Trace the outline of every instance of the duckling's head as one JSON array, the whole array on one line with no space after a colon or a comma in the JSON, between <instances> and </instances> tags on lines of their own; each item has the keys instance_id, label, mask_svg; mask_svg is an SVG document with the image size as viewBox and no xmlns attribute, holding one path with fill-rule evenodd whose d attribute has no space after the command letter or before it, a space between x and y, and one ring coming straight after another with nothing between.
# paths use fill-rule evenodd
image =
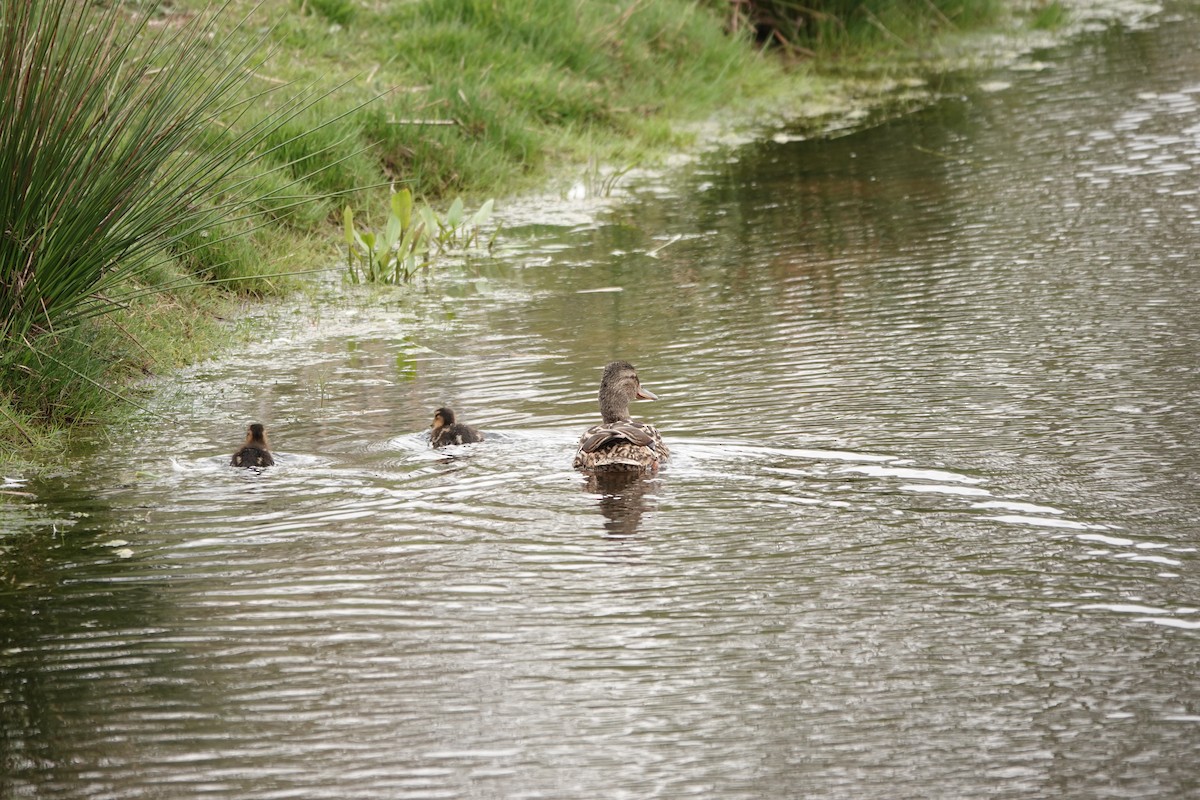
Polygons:
<instances>
[{"instance_id":1,"label":"duckling's head","mask_svg":"<svg viewBox=\"0 0 1200 800\"><path fill-rule=\"evenodd\" d=\"M431 425L431 429L435 432L443 427L455 424L455 415L453 409L446 407L442 407L436 410Z\"/></svg>"},{"instance_id":2,"label":"duckling's head","mask_svg":"<svg viewBox=\"0 0 1200 800\"><path fill-rule=\"evenodd\" d=\"M606 366L600 385L599 398L603 422L610 423L629 419L629 403L636 399L657 400L657 396L642 387L635 369L630 363L623 361L613 361Z\"/></svg>"},{"instance_id":3,"label":"duckling's head","mask_svg":"<svg viewBox=\"0 0 1200 800\"><path fill-rule=\"evenodd\" d=\"M253 423L248 426L246 443L250 443L259 444L265 447L267 443L264 426L259 423Z\"/></svg>"}]
</instances>

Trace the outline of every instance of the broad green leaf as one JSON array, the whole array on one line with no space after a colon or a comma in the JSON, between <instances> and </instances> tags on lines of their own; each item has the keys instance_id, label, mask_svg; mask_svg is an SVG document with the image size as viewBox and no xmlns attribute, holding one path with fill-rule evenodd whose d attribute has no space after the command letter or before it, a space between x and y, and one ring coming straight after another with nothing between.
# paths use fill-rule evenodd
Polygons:
<instances>
[{"instance_id":1,"label":"broad green leaf","mask_svg":"<svg viewBox=\"0 0 1200 800\"><path fill-rule=\"evenodd\" d=\"M353 238L351 244L356 244L365 253L369 254L373 246L368 243L364 237L370 236L373 242L373 234L365 233L360 233L353 224L352 217L352 212L346 216L347 226L347 235ZM349 206L346 211L350 211Z\"/></svg>"},{"instance_id":2,"label":"broad green leaf","mask_svg":"<svg viewBox=\"0 0 1200 800\"><path fill-rule=\"evenodd\" d=\"M425 228L427 237L435 235L435 231L441 227L435 213L428 205L421 207L420 212L421 220Z\"/></svg>"},{"instance_id":3,"label":"broad green leaf","mask_svg":"<svg viewBox=\"0 0 1200 800\"><path fill-rule=\"evenodd\" d=\"M381 248L385 252L390 252L400 238L402 230L402 224L400 219L396 214L390 215L386 226L384 239Z\"/></svg>"},{"instance_id":4,"label":"broad green leaf","mask_svg":"<svg viewBox=\"0 0 1200 800\"><path fill-rule=\"evenodd\" d=\"M400 192L392 193L391 198L392 213L398 218L403 229L407 229L411 222L413 206L412 194L408 188L403 188Z\"/></svg>"},{"instance_id":5,"label":"broad green leaf","mask_svg":"<svg viewBox=\"0 0 1200 800\"><path fill-rule=\"evenodd\" d=\"M490 219L493 213L494 203L494 199L488 199L475 213L472 217L469 224L473 227L479 227L487 223Z\"/></svg>"},{"instance_id":6,"label":"broad green leaf","mask_svg":"<svg viewBox=\"0 0 1200 800\"><path fill-rule=\"evenodd\" d=\"M464 211L464 205L461 197L457 197L452 203L447 213L446 220L448 226L452 229L457 229L462 222Z\"/></svg>"}]
</instances>

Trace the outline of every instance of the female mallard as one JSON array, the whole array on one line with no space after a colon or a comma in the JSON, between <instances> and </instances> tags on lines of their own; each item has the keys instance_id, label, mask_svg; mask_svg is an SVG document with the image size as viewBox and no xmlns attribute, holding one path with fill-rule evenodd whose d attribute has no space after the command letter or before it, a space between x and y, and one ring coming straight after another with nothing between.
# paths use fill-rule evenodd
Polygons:
<instances>
[{"instance_id":1,"label":"female mallard","mask_svg":"<svg viewBox=\"0 0 1200 800\"><path fill-rule=\"evenodd\" d=\"M230 462L231 466L248 468L274 466L274 460L271 454L263 425L258 423L249 424L245 441L240 449L234 453Z\"/></svg>"},{"instance_id":2,"label":"female mallard","mask_svg":"<svg viewBox=\"0 0 1200 800\"><path fill-rule=\"evenodd\" d=\"M629 403L636 399L656 400L657 396L642 387L634 367L626 361L616 361L606 365L599 390L599 400L603 423L589 429L581 438L573 463L576 468L599 472L624 471L656 471L662 461L669 457L670 452L654 426L632 420L629 415Z\"/></svg>"},{"instance_id":3,"label":"female mallard","mask_svg":"<svg viewBox=\"0 0 1200 800\"><path fill-rule=\"evenodd\" d=\"M482 432L475 428L462 423L456 423L454 410L445 406L435 412L431 426L430 446L435 448L453 444L459 445L480 442L484 439Z\"/></svg>"}]
</instances>

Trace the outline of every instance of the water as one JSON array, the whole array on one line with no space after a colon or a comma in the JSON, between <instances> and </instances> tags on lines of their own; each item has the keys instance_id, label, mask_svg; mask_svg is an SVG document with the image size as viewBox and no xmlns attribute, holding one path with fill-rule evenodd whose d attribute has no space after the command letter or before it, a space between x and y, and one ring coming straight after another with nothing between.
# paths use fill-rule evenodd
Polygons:
<instances>
[{"instance_id":1,"label":"water","mask_svg":"<svg viewBox=\"0 0 1200 800\"><path fill-rule=\"evenodd\" d=\"M1198 402L1200 198L1200 13L1172 5L1144 31L1108 30L1038 57L1043 68L947 79L933 107L850 136L799 142L786 135L714 154L665 178L643 180L609 210L567 201L540 225L513 210L504 253L375 304L336 300L320 312L273 310L275 337L166 384L155 403L175 421L146 420L50 479L6 482L0 604L0 794L6 797L467 798L658 797L1194 797L1200 741ZM634 406L666 435L675 456L659 475L599 486L569 469L575 440L598 416L594 394L604 362L627 357L662 400ZM432 454L420 435L443 403L491 435L480 445ZM280 465L259 475L225 467L245 423L267 422ZM146 439L165 456L145 461Z\"/></svg>"}]
</instances>

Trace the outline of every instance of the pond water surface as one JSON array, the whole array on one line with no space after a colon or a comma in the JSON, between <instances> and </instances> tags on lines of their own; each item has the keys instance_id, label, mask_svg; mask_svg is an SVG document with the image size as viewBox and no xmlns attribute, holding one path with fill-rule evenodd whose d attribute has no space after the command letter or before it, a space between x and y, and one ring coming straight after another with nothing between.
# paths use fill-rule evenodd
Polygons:
<instances>
[{"instance_id":1,"label":"pond water surface","mask_svg":"<svg viewBox=\"0 0 1200 800\"><path fill-rule=\"evenodd\" d=\"M597 215L566 200L551 224L511 224L496 257L437 272L409 294L277 314L265 342L182 374L156 401L174 423L148 419L52 479L6 481L0 578L0 797L618 798L1189 797L1200 789L1200 312L1200 10L1171 5L1144 29L1103 31L999 73L947 79L931 107L847 136L804 140L784 134L714 153L666 177L631 182L628 196ZM599 369L612 358L630 359L660 400L633 408L660 428L675 453L661 473L618 484L592 483L569 467L577 436L596 419ZM484 443L433 454L421 435L442 403L490 434ZM266 422L280 463L261 474L225 466L246 422ZM144 460L146 438L172 457Z\"/></svg>"}]
</instances>

